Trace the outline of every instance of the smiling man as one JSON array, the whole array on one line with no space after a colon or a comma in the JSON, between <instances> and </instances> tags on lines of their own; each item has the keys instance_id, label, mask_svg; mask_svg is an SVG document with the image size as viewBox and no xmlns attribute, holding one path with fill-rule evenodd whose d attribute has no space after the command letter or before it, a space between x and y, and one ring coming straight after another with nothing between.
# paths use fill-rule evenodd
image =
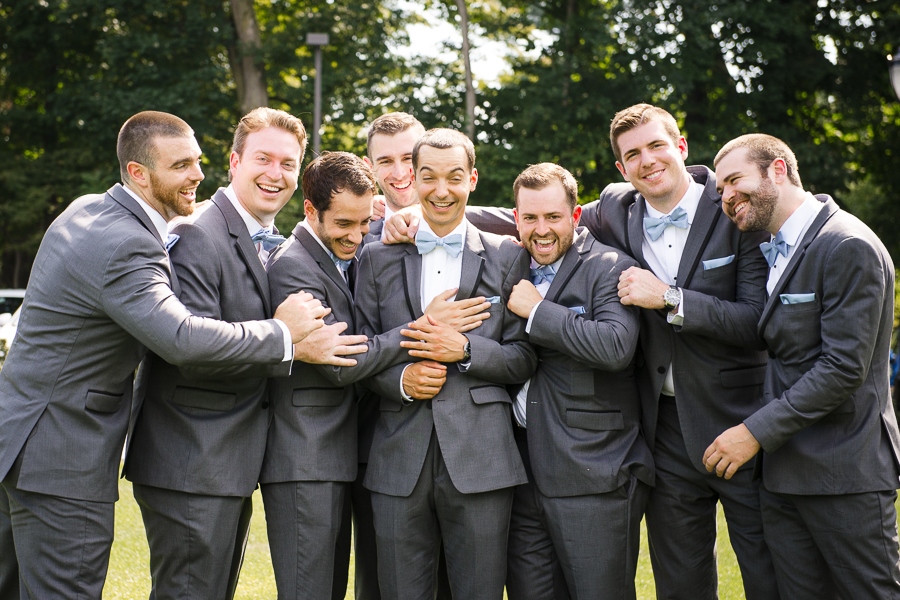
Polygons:
<instances>
[{"instance_id":1,"label":"smiling man","mask_svg":"<svg viewBox=\"0 0 900 600\"><path fill-rule=\"evenodd\" d=\"M415 322L413 328L403 331L413 341L402 342L412 360L385 370L364 383L380 396L380 409L364 483L371 490L378 552L378 573L382 596L387 599L432 597L437 549L443 540L453 597L498 600L502 598L506 569L506 546L513 487L527 481L513 437L509 395L504 386L524 383L534 370L536 356L525 340L524 322L506 307L513 285L527 275L528 254L513 243L470 227L464 217L466 203L478 180L473 143L460 132L434 128L417 141L412 157L416 190L424 215L416 246L368 244L362 254L356 300L360 332L370 337ZM465 335L422 313L437 295L456 289L456 298L486 297L490 302L490 318Z\"/></svg>"},{"instance_id":2,"label":"smiling man","mask_svg":"<svg viewBox=\"0 0 900 600\"><path fill-rule=\"evenodd\" d=\"M772 237L760 247L770 266L767 283L768 297L758 328L770 352L765 383L765 405L719 436L703 455L708 469L727 479L762 449L761 490L762 513L775 561L779 587L786 598L900 598L900 551L898 547L895 503L900 469L900 435L889 395L889 350L894 314L894 266L884 245L865 224L840 209L829 196L814 196L803 189L795 156L783 141L765 134L749 134L728 142L718 153L714 163L725 212L742 231L767 231Z\"/></svg>"},{"instance_id":3,"label":"smiling man","mask_svg":"<svg viewBox=\"0 0 900 600\"><path fill-rule=\"evenodd\" d=\"M259 480L270 418L269 377L290 374L290 362L271 368L249 365L231 369L181 368L151 354L139 379L138 388L146 391L147 399L134 427L125 467L126 477L134 483L134 495L141 508L149 543L154 597L231 598L236 587L252 511L251 496ZM174 233L181 237L169 252L182 289L179 297L194 314L228 320L262 319L270 316L274 307L264 266L271 250L283 239L273 227L273 219L296 191L307 138L301 120L283 111L260 107L244 116L236 127L230 161L231 186L218 190L207 209L196 220L176 226Z\"/></svg>"}]
</instances>

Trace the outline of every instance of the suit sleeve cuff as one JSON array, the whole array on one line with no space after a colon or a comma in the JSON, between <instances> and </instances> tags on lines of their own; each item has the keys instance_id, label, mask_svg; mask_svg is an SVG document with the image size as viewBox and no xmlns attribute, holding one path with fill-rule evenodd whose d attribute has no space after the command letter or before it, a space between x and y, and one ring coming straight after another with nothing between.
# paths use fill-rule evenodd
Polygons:
<instances>
[{"instance_id":1,"label":"suit sleeve cuff","mask_svg":"<svg viewBox=\"0 0 900 600\"><path fill-rule=\"evenodd\" d=\"M401 374L400 383L400 391L402 399L403 405L408 405L412 403L414 399L408 395L405 391L403 384L403 380L405 375L406 370L410 367L412 363L405 366Z\"/></svg>"},{"instance_id":2,"label":"suit sleeve cuff","mask_svg":"<svg viewBox=\"0 0 900 600\"><path fill-rule=\"evenodd\" d=\"M543 300L541 300L534 305L530 312L526 325L525 331L530 334L533 320L539 305L540 305Z\"/></svg>"},{"instance_id":3,"label":"suit sleeve cuff","mask_svg":"<svg viewBox=\"0 0 900 600\"><path fill-rule=\"evenodd\" d=\"M282 361L283 362L293 361L294 352L292 340L290 332L286 324L281 320L277 319L273 319L279 326L283 332L284 346L284 357Z\"/></svg>"}]
</instances>

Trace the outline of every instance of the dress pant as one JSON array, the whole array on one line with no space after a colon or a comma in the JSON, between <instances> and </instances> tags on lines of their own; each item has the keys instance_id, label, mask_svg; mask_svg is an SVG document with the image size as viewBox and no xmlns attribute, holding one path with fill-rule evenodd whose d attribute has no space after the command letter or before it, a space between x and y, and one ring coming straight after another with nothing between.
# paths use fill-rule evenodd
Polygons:
<instances>
[{"instance_id":1,"label":"dress pant","mask_svg":"<svg viewBox=\"0 0 900 600\"><path fill-rule=\"evenodd\" d=\"M184 598L232 598L235 592L248 536L252 509L252 497L208 496L134 483L134 496L141 510L150 549L150 568L152 580L151 600L180 600Z\"/></svg>"},{"instance_id":2,"label":"dress pant","mask_svg":"<svg viewBox=\"0 0 900 600\"><path fill-rule=\"evenodd\" d=\"M401 497L372 492L372 498L378 555L378 573L382 598L386 600L431 600L435 593L435 573L441 541L446 554L448 575L453 597L469 600L502 600L506 571L506 554L513 487L473 494L463 494L455 488L447 471L436 436L433 432L428 451L417 483L410 496Z\"/></svg>"},{"instance_id":3,"label":"dress pant","mask_svg":"<svg viewBox=\"0 0 900 600\"><path fill-rule=\"evenodd\" d=\"M774 600L779 598L772 556L764 536L759 497L759 482L752 479L752 469L739 470L729 481L698 470L687 453L681 429L675 398L661 395L655 446L653 453L656 469L656 485L650 491L646 514L651 559L658 597L662 600L712 600L717 598L716 529L716 501L721 501L728 527L730 538L742 575L746 600Z\"/></svg>"},{"instance_id":4,"label":"dress pant","mask_svg":"<svg viewBox=\"0 0 900 600\"><path fill-rule=\"evenodd\" d=\"M793 600L897 600L900 596L900 553L894 502L897 496L894 490L843 495L791 495L768 492L763 484L760 491L763 519L775 561L778 584L783 597Z\"/></svg>"},{"instance_id":5,"label":"dress pant","mask_svg":"<svg viewBox=\"0 0 900 600\"><path fill-rule=\"evenodd\" d=\"M526 429L517 427L515 433L530 482L517 488L514 496L508 558L507 593L510 600L592 600L597 598L631 600L636 598L634 583L640 547L640 524L649 490L647 485L632 477L623 486L610 492L566 497L548 497L541 493L533 478L528 457Z\"/></svg>"},{"instance_id":6,"label":"dress pant","mask_svg":"<svg viewBox=\"0 0 900 600\"><path fill-rule=\"evenodd\" d=\"M335 566L335 552L342 521L345 497L350 486L350 482L312 481L293 481L289 482L261 484L261 489L265 508L269 543L279 600L295 599L300 600L332 600Z\"/></svg>"}]
</instances>

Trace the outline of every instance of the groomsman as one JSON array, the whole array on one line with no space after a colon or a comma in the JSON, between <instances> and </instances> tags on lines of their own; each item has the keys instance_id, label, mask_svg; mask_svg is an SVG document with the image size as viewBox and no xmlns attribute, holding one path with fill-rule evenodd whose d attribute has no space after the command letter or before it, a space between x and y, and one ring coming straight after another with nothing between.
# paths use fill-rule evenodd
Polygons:
<instances>
[{"instance_id":1,"label":"groomsman","mask_svg":"<svg viewBox=\"0 0 900 600\"><path fill-rule=\"evenodd\" d=\"M894 313L894 266L885 247L867 226L844 211L827 195L815 197L802 187L795 155L783 141L765 134L749 134L728 142L716 155L715 166L725 214L743 231L767 231L772 237L760 247L769 265L766 289L769 296L757 327L769 350L763 406L715 439L703 456L708 469L728 479L760 450L762 512L782 595L789 598L900 598L900 559L894 503L900 474L900 435L889 395L889 349Z\"/></svg>"},{"instance_id":2,"label":"groomsman","mask_svg":"<svg viewBox=\"0 0 900 600\"><path fill-rule=\"evenodd\" d=\"M531 255L531 279L516 283L509 300L509 308L527 321L526 329L539 357L538 369L515 397L516 436L530 481L515 491L510 529L507 588L510 599L553 600L567 598L635 598L634 582L640 543L640 524L653 474L652 455L640 432L640 402L634 357L638 342L639 311L619 303L617 286L621 272L638 264L623 253L598 242L585 229L576 230L582 210L577 204L577 182L569 172L555 164L544 163L528 167L515 181L516 222L523 245ZM558 578L560 567L566 582Z\"/></svg>"},{"instance_id":3,"label":"groomsman","mask_svg":"<svg viewBox=\"0 0 900 600\"><path fill-rule=\"evenodd\" d=\"M457 131L435 128L417 141L412 157L416 189L425 218L415 246L370 244L362 255L357 290L357 313L362 333L371 337L400 325L413 324L404 334L413 339L402 344L417 361L389 368L366 382L380 397L380 409L364 484L371 490L377 540L379 581L384 598L424 598L433 595L436 549L443 539L453 596L466 599L502 598L506 569L506 547L513 487L527 481L513 437L509 395L504 386L525 383L535 367L535 354L525 340L524 322L505 306L513 285L527 274L528 254L516 245L470 227L464 217L466 203L477 182L474 148L470 140ZM465 336L422 312L438 294L453 289L457 298L488 297L491 317Z\"/></svg>"}]
</instances>

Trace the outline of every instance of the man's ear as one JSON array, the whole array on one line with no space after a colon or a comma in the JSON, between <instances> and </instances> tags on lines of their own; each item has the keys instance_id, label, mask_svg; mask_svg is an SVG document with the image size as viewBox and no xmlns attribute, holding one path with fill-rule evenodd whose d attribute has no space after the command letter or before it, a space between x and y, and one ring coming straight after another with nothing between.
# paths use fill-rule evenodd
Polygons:
<instances>
[{"instance_id":1,"label":"man's ear","mask_svg":"<svg viewBox=\"0 0 900 600\"><path fill-rule=\"evenodd\" d=\"M130 161L126 166L126 170L131 180L136 186L143 187L147 187L150 185L149 178L149 170L146 166L134 161Z\"/></svg>"},{"instance_id":2,"label":"man's ear","mask_svg":"<svg viewBox=\"0 0 900 600\"><path fill-rule=\"evenodd\" d=\"M318 222L318 214L312 203L309 199L304 199L304 213L307 220L314 222Z\"/></svg>"}]
</instances>

